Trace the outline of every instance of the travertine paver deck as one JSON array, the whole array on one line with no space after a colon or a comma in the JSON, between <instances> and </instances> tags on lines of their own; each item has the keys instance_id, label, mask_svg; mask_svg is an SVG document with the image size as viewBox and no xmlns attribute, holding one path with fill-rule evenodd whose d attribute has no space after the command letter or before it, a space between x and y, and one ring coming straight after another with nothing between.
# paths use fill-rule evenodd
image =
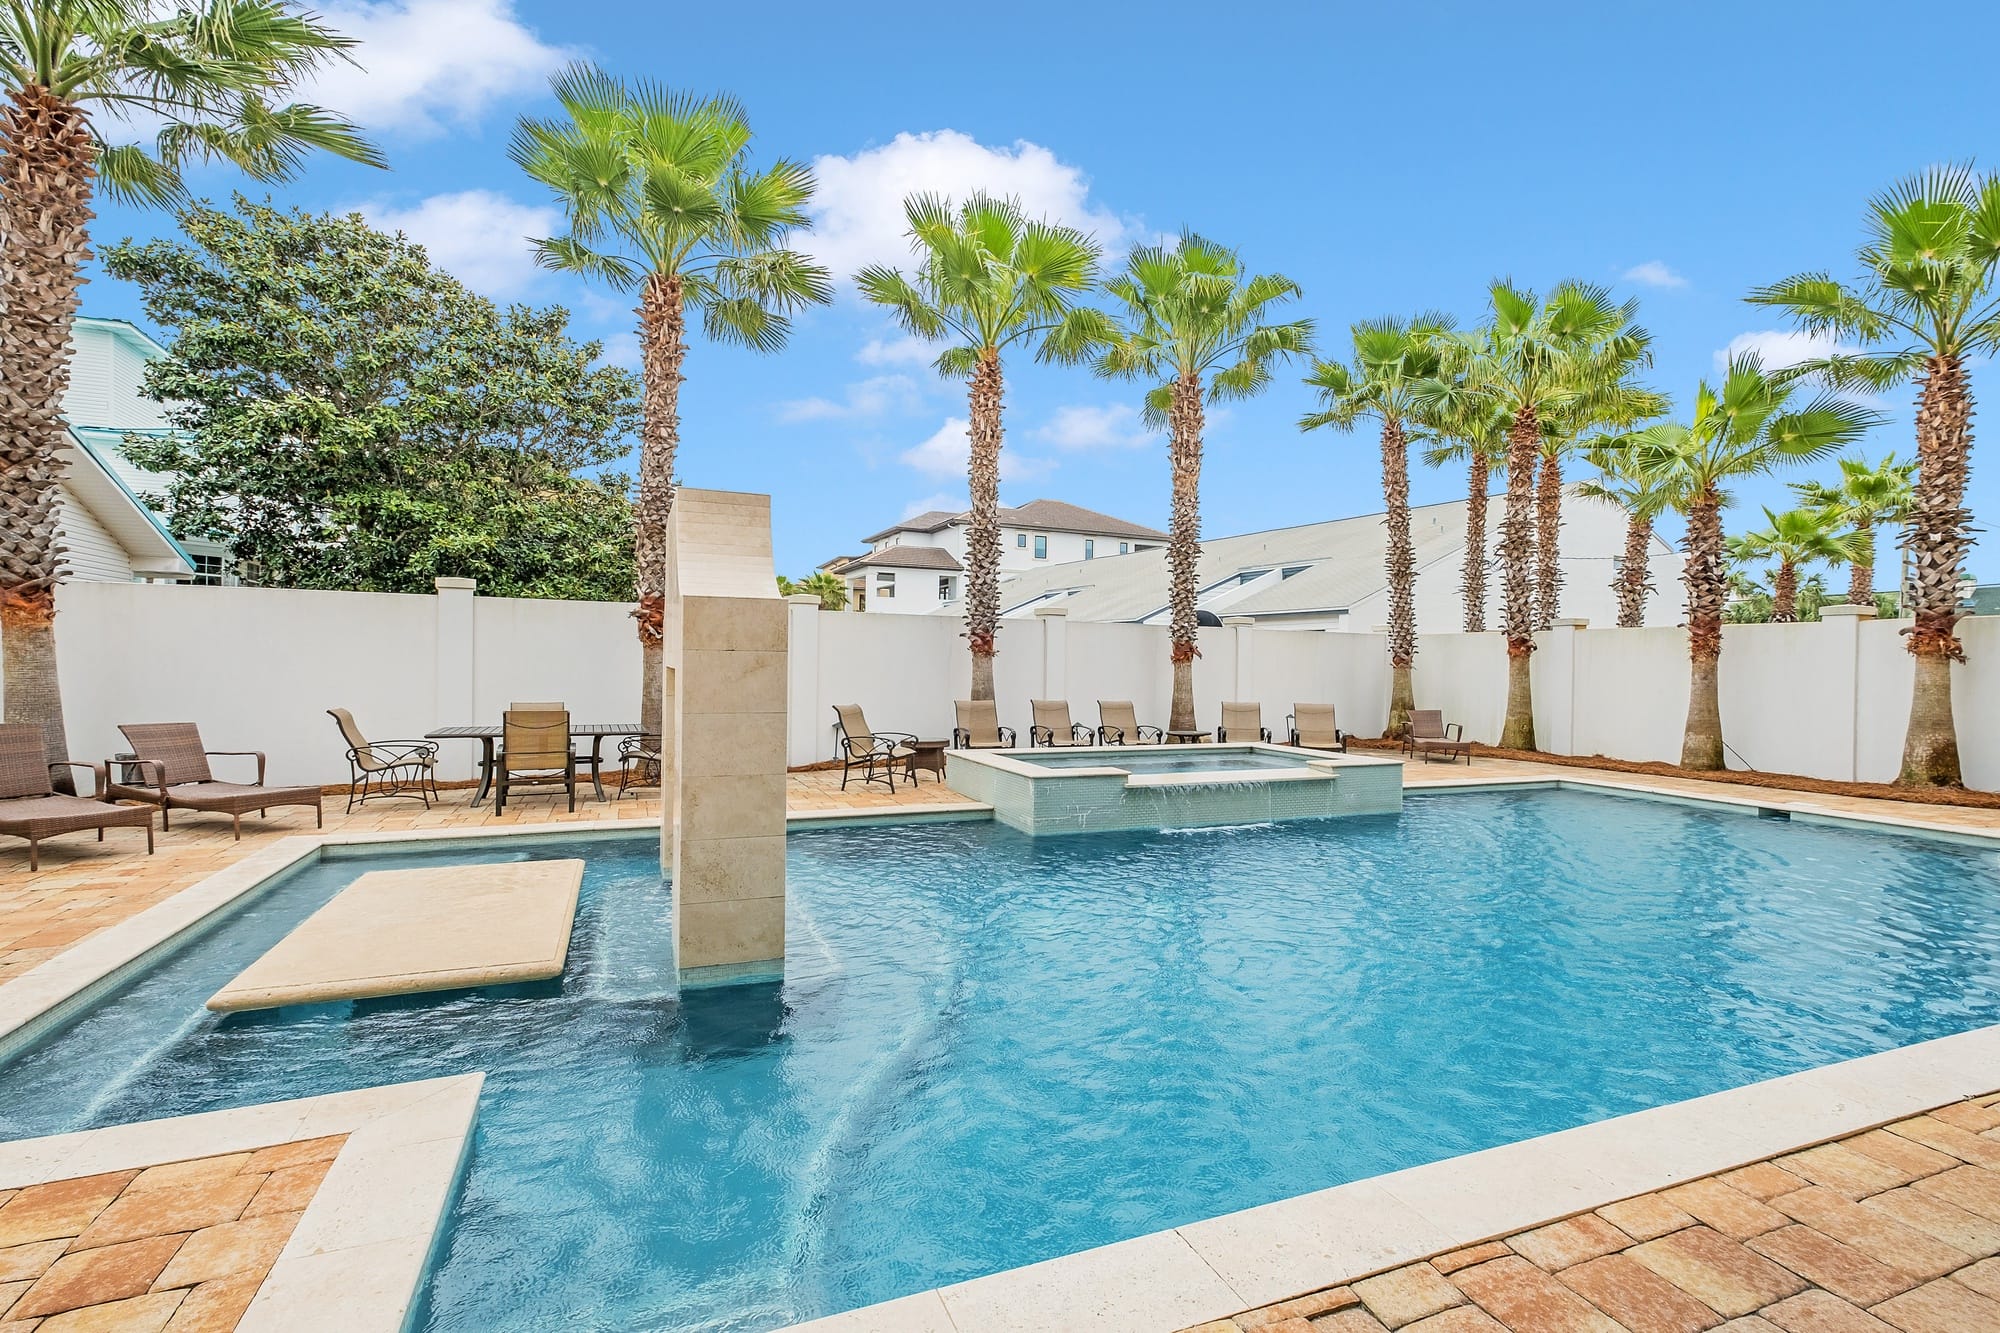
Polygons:
<instances>
[{"instance_id":1,"label":"travertine paver deck","mask_svg":"<svg viewBox=\"0 0 2000 1333\"><path fill-rule=\"evenodd\" d=\"M1356 1274L1324 1290L1196 1328L1203 1333L1669 1333L1991 1333L2000 1326L2000 1092L1844 1139L1582 1213L1527 1232L1453 1251L1383 1273Z\"/></svg>"},{"instance_id":2,"label":"travertine paver deck","mask_svg":"<svg viewBox=\"0 0 2000 1333\"><path fill-rule=\"evenodd\" d=\"M0 1330L10 1333L225 1333L236 1328L347 1139L339 1135L244 1152L0 1191Z\"/></svg>"}]
</instances>

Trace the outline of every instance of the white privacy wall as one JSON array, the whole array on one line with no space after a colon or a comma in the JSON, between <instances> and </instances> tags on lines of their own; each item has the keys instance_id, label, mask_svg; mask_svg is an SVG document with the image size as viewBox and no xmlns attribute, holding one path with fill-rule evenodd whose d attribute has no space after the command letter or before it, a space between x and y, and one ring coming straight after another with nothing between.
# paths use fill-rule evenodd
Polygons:
<instances>
[{"instance_id":1,"label":"white privacy wall","mask_svg":"<svg viewBox=\"0 0 2000 1333\"><path fill-rule=\"evenodd\" d=\"M469 586L449 581L433 596L77 582L60 590L58 642L72 758L98 761L124 749L119 722L194 720L214 748L267 750L273 783L344 781L343 746L324 710L346 706L375 737L413 737L442 724L495 721L514 700L562 700L580 720L636 723L640 661L629 605L477 597ZM1912 672L1897 623L1839 615L1817 624L1728 626L1721 668L1721 703L1731 765L1836 779L1891 780L1899 767ZM873 726L944 739L953 727L953 701L969 694L970 664L958 620L822 612L808 599L792 603L788 751L795 766L834 757L833 703L860 703ZM1551 752L1669 761L1678 759L1690 676L1680 629L1593 629L1569 623L1541 636L1533 664L1539 743ZM1213 729L1225 698L1258 702L1275 734L1296 702L1333 702L1343 729L1378 735L1385 723L1390 674L1383 635L1225 625L1202 630L1195 672L1198 724ZM996 675L1001 721L1027 735L1030 698L1067 698L1075 721L1095 726L1098 699L1132 699L1142 723L1166 723L1171 684L1166 627L1076 622L1048 613L1002 621ZM1479 742L1497 741L1505 707L1506 651L1500 634L1423 636L1414 673L1417 706L1441 709ZM2000 616L1962 622L1970 663L1956 669L1954 692L1966 778L1974 786L2000 790ZM446 777L471 776L473 743L443 743Z\"/></svg>"}]
</instances>

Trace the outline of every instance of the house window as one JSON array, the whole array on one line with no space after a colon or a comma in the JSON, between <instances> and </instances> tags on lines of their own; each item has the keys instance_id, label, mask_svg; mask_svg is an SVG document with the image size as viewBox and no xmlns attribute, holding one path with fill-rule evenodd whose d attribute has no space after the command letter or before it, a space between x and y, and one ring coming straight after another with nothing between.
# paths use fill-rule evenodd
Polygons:
<instances>
[{"instance_id":1,"label":"house window","mask_svg":"<svg viewBox=\"0 0 2000 1333\"><path fill-rule=\"evenodd\" d=\"M1039 560L1048 558L1048 536L1039 534L1034 537L1033 557Z\"/></svg>"},{"instance_id":2,"label":"house window","mask_svg":"<svg viewBox=\"0 0 2000 1333\"><path fill-rule=\"evenodd\" d=\"M893 599L896 594L894 573L885 572L878 574L876 591L878 598L885 600Z\"/></svg>"},{"instance_id":3,"label":"house window","mask_svg":"<svg viewBox=\"0 0 2000 1333\"><path fill-rule=\"evenodd\" d=\"M1130 552L1130 543L1121 541L1118 545L1118 554L1125 554Z\"/></svg>"},{"instance_id":4,"label":"house window","mask_svg":"<svg viewBox=\"0 0 2000 1333\"><path fill-rule=\"evenodd\" d=\"M222 586L231 572L231 561L225 556L209 554L190 554L193 576L189 581L193 584L204 586Z\"/></svg>"},{"instance_id":5,"label":"house window","mask_svg":"<svg viewBox=\"0 0 2000 1333\"><path fill-rule=\"evenodd\" d=\"M953 579L949 576L940 576L938 582L938 597L941 602L949 602L953 596Z\"/></svg>"},{"instance_id":6,"label":"house window","mask_svg":"<svg viewBox=\"0 0 2000 1333\"><path fill-rule=\"evenodd\" d=\"M1025 548L1027 545L1027 534L1023 533L1018 533L1016 537L1017 548Z\"/></svg>"},{"instance_id":7,"label":"house window","mask_svg":"<svg viewBox=\"0 0 2000 1333\"><path fill-rule=\"evenodd\" d=\"M1084 542L1084 558L1087 560L1094 558L1094 540L1086 538Z\"/></svg>"}]
</instances>

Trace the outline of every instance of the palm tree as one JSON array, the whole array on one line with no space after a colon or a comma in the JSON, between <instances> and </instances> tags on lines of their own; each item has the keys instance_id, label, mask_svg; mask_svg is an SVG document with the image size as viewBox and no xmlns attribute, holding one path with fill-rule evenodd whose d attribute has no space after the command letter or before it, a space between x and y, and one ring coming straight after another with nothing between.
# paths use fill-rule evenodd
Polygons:
<instances>
[{"instance_id":1,"label":"palm tree","mask_svg":"<svg viewBox=\"0 0 2000 1333\"><path fill-rule=\"evenodd\" d=\"M1956 630L1964 560L1973 542L1965 493L1970 464L1972 400L1966 362L2000 349L2000 293L1991 279L2000 251L2000 176L1975 177L1969 169L1947 166L1910 179L1869 203L1866 242L1858 252L1861 282L1846 286L1823 272L1797 275L1753 292L1748 300L1786 310L1801 329L1861 343L1863 351L1830 355L1797 367L1795 373L1817 375L1833 387L1860 386L1877 392L1914 379L1920 385L1916 413L1917 477L1904 540L1912 566L1910 597L1915 620L1906 645L1915 658L1913 694L1899 783L1960 786L1962 776L1951 701L1951 664L1965 658Z\"/></svg>"},{"instance_id":2,"label":"palm tree","mask_svg":"<svg viewBox=\"0 0 2000 1333\"><path fill-rule=\"evenodd\" d=\"M312 149L379 166L381 155L346 120L308 103L277 104L315 69L346 57L353 44L306 11L279 0L203 0L166 7L135 0L19 0L0 11L0 310L0 379L7 384L0 425L0 613L7 719L40 725L52 761L67 757L53 630L56 588L65 573L57 512L70 341L97 186L122 202L174 207L186 198L181 175L188 165L227 161L261 182L286 181ZM104 121L157 124L151 146L107 141Z\"/></svg>"},{"instance_id":3,"label":"palm tree","mask_svg":"<svg viewBox=\"0 0 2000 1333\"><path fill-rule=\"evenodd\" d=\"M1679 506L1678 477L1671 471L1660 467L1658 455L1643 449L1635 431L1595 438L1586 448L1585 457L1600 472L1598 478L1579 484L1579 494L1617 504L1628 517L1623 556L1612 583L1619 607L1618 624L1622 629L1643 627L1647 600L1654 589L1650 576L1651 549L1656 519Z\"/></svg>"},{"instance_id":4,"label":"palm tree","mask_svg":"<svg viewBox=\"0 0 2000 1333\"><path fill-rule=\"evenodd\" d=\"M1760 475L1781 467L1827 457L1854 442L1880 421L1876 413L1827 393L1797 411L1787 410L1796 388L1765 374L1757 357L1746 353L1730 360L1719 392L1704 381L1697 390L1692 424L1664 423L1637 431L1638 448L1649 453L1646 465L1668 473L1677 492L1676 505L1686 517L1683 581L1686 588L1691 684L1681 763L1686 768L1711 772L1724 767L1717 670L1722 647L1721 626L1729 583L1720 513L1730 500L1723 486L1734 477Z\"/></svg>"},{"instance_id":5,"label":"palm tree","mask_svg":"<svg viewBox=\"0 0 2000 1333\"><path fill-rule=\"evenodd\" d=\"M1668 410L1669 403L1660 395L1633 382L1631 377L1651 356L1644 339L1619 342L1606 349L1606 356L1622 359L1623 364L1602 366L1603 379L1587 391L1543 414L1544 439L1536 490L1537 524L1536 544L1535 623L1537 630L1549 630L1561 614L1560 534L1564 493L1563 459L1579 448L1585 432L1596 429L1628 429L1649 418L1661 416ZM1628 302L1627 311L1636 310L1636 305Z\"/></svg>"},{"instance_id":6,"label":"palm tree","mask_svg":"<svg viewBox=\"0 0 2000 1333\"><path fill-rule=\"evenodd\" d=\"M1875 528L1880 523L1902 524L1907 520L1914 497L1913 479L1917 465L1913 462L1901 463L1891 454L1873 466L1864 459L1839 459L1841 478L1837 484L1829 485L1814 481L1792 485L1803 505L1826 511L1831 517L1853 529L1855 553L1850 563L1850 585L1846 601L1852 605L1874 606Z\"/></svg>"},{"instance_id":7,"label":"palm tree","mask_svg":"<svg viewBox=\"0 0 2000 1333\"><path fill-rule=\"evenodd\" d=\"M638 635L643 651L641 726L659 735L662 703L661 645L667 526L673 503L687 312L699 309L706 336L766 353L780 349L787 340L793 313L833 296L829 273L785 244L791 229L805 229L814 180L805 165L783 159L757 171L747 161L752 134L743 109L732 98L682 95L648 82L628 84L591 65L575 65L550 81L562 117L518 121L509 156L527 175L549 188L564 212L568 234L536 240L537 261L544 267L594 278L620 291L638 291L643 390L638 489L634 505Z\"/></svg>"},{"instance_id":8,"label":"palm tree","mask_svg":"<svg viewBox=\"0 0 2000 1333\"><path fill-rule=\"evenodd\" d=\"M1426 411L1453 414L1478 403L1509 419L1506 505L1501 525L1500 552L1503 580L1503 629L1508 641L1509 671L1507 703L1501 746L1532 751L1535 738L1529 663L1536 625L1532 575L1536 547L1535 480L1547 430L1557 426L1564 411L1586 420L1588 403L1614 391L1644 357L1650 336L1634 322L1636 303L1615 303L1605 288L1572 282L1559 284L1544 301L1502 279L1490 286L1491 322L1462 343L1465 372L1460 382L1439 381L1426 396Z\"/></svg>"},{"instance_id":9,"label":"palm tree","mask_svg":"<svg viewBox=\"0 0 2000 1333\"><path fill-rule=\"evenodd\" d=\"M934 364L940 374L969 380L969 484L972 518L967 530L966 633L972 657L972 699L993 700L999 607L999 484L1003 402L1003 352L1009 347L1041 340L1095 282L1099 249L1090 237L1075 229L1025 217L1017 201L973 195L956 211L941 196L917 195L904 201L908 232L919 257L913 278L885 266L870 266L856 277L863 296L892 310L903 327L918 338L951 343Z\"/></svg>"},{"instance_id":10,"label":"palm tree","mask_svg":"<svg viewBox=\"0 0 2000 1333\"><path fill-rule=\"evenodd\" d=\"M1800 508L1776 514L1767 507L1764 511L1769 526L1729 540L1728 557L1740 565L1775 561L1777 566L1773 576L1771 623L1796 623L1800 570L1815 564L1853 560L1854 538L1836 531L1843 521L1821 509Z\"/></svg>"},{"instance_id":11,"label":"palm tree","mask_svg":"<svg viewBox=\"0 0 2000 1333\"><path fill-rule=\"evenodd\" d=\"M1051 359L1068 362L1089 360L1101 376L1155 381L1145 400L1145 421L1168 426L1172 485L1172 508L1168 552L1171 656L1173 684L1169 731L1195 731L1193 661L1198 654L1196 601L1200 540L1199 482L1202 459L1205 402L1244 399L1259 393L1272 381L1272 365L1311 354L1312 320L1272 321L1275 308L1300 296L1299 285L1278 274L1247 276L1238 253L1191 232L1182 232L1177 245L1136 249L1104 289L1119 307L1114 315L1088 308L1074 310L1044 345Z\"/></svg>"},{"instance_id":12,"label":"palm tree","mask_svg":"<svg viewBox=\"0 0 2000 1333\"><path fill-rule=\"evenodd\" d=\"M801 580L794 580L782 575L775 576L780 596L807 594L818 597L821 610L838 611L845 609L849 597L846 582L828 570L818 570Z\"/></svg>"},{"instance_id":13,"label":"palm tree","mask_svg":"<svg viewBox=\"0 0 2000 1333\"><path fill-rule=\"evenodd\" d=\"M1444 363L1440 336L1452 328L1450 316L1428 312L1412 320L1390 317L1352 325L1354 368L1336 361L1316 360L1306 383L1318 391L1322 409L1300 418L1302 431L1327 426L1349 432L1364 415L1378 418L1387 539L1385 561L1389 598L1389 646L1392 674L1387 736L1400 736L1414 703L1412 671L1416 649L1414 596L1415 559L1410 527L1408 457L1408 427L1418 412L1423 387L1438 378Z\"/></svg>"},{"instance_id":14,"label":"palm tree","mask_svg":"<svg viewBox=\"0 0 2000 1333\"><path fill-rule=\"evenodd\" d=\"M1468 467L1466 529L1461 575L1464 632L1485 633L1487 567L1490 548L1486 532L1491 479L1506 476L1507 450L1511 419L1487 401L1459 394L1431 397L1418 405L1423 438L1430 442L1422 457L1426 466L1435 468L1462 462Z\"/></svg>"}]
</instances>

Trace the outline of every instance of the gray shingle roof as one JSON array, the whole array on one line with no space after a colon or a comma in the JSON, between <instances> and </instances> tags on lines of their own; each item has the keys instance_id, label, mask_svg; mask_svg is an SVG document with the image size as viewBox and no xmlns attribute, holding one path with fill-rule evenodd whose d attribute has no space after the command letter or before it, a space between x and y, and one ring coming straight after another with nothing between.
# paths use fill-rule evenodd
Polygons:
<instances>
[{"instance_id":1,"label":"gray shingle roof","mask_svg":"<svg viewBox=\"0 0 2000 1333\"><path fill-rule=\"evenodd\" d=\"M998 521L1007 526L1111 536L1142 540L1166 541L1167 533L1058 500L1039 498L1017 507L1001 507ZM959 522L970 522L970 512L927 511L862 539L871 543L905 531L933 533Z\"/></svg>"},{"instance_id":2,"label":"gray shingle roof","mask_svg":"<svg viewBox=\"0 0 2000 1333\"><path fill-rule=\"evenodd\" d=\"M942 548L910 545L896 545L879 552L873 552L844 561L833 572L842 573L848 570L866 567L879 567L960 571L964 567L949 551Z\"/></svg>"}]
</instances>

